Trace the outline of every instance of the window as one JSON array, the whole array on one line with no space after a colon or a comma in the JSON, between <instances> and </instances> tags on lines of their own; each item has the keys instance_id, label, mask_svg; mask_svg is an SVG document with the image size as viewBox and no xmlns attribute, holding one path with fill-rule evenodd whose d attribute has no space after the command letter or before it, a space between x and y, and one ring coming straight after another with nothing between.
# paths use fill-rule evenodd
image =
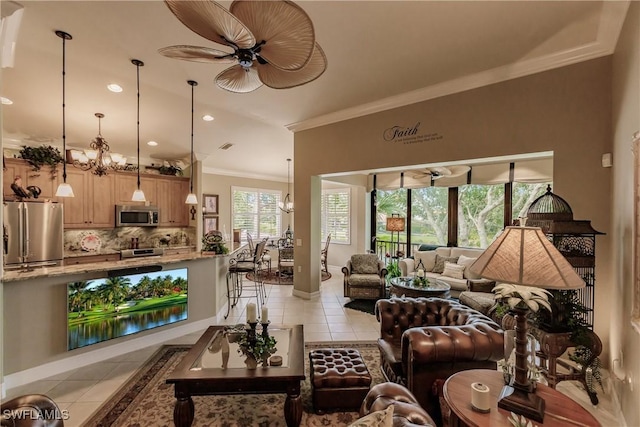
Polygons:
<instances>
[{"instance_id":1,"label":"window","mask_svg":"<svg viewBox=\"0 0 640 427\"><path fill-rule=\"evenodd\" d=\"M411 226L411 240L412 244L429 244L446 246L448 237L448 188L444 187L426 187L426 188L411 189L411 207L412 211Z\"/></svg>"},{"instance_id":2,"label":"window","mask_svg":"<svg viewBox=\"0 0 640 427\"><path fill-rule=\"evenodd\" d=\"M484 248L488 247L504 228L504 183L494 185L466 185L459 187L458 218L458 246Z\"/></svg>"},{"instance_id":3,"label":"window","mask_svg":"<svg viewBox=\"0 0 640 427\"><path fill-rule=\"evenodd\" d=\"M335 243L350 244L350 189L330 189L322 191L321 208L321 237L322 241L326 241L326 236L331 232L331 243Z\"/></svg>"},{"instance_id":4,"label":"window","mask_svg":"<svg viewBox=\"0 0 640 427\"><path fill-rule=\"evenodd\" d=\"M281 236L281 217L278 205L281 199L281 192L276 190L269 190L246 188L232 187L232 228L241 230L241 240L246 241L246 233L249 233L253 239L262 239L266 237Z\"/></svg>"},{"instance_id":5,"label":"window","mask_svg":"<svg viewBox=\"0 0 640 427\"><path fill-rule=\"evenodd\" d=\"M548 185L551 185L551 182L545 183L528 183L514 182L512 192L512 217L514 220L520 217L525 217L528 209L533 201L544 194Z\"/></svg>"}]
</instances>

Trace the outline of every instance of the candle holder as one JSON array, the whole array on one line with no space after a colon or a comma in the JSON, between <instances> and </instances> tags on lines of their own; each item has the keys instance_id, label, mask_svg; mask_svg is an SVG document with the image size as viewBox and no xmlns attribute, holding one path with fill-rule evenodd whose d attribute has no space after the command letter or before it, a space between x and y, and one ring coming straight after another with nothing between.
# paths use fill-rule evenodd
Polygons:
<instances>
[{"instance_id":1,"label":"candle holder","mask_svg":"<svg viewBox=\"0 0 640 427\"><path fill-rule=\"evenodd\" d=\"M247 322L249 326L249 328L247 331L247 338L248 344L252 347L254 347L257 339L256 336L256 330L258 322L257 321L255 322Z\"/></svg>"},{"instance_id":2,"label":"candle holder","mask_svg":"<svg viewBox=\"0 0 640 427\"><path fill-rule=\"evenodd\" d=\"M266 321L268 322L261 323L262 327L262 335L263 337L267 337L269 336L268 331L268 327L271 322L270 321Z\"/></svg>"}]
</instances>

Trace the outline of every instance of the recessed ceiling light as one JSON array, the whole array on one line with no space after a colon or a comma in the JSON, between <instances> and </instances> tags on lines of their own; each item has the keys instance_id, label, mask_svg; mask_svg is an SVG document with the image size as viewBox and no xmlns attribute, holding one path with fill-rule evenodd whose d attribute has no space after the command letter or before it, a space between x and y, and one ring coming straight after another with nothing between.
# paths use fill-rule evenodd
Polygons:
<instances>
[{"instance_id":1,"label":"recessed ceiling light","mask_svg":"<svg viewBox=\"0 0 640 427\"><path fill-rule=\"evenodd\" d=\"M146 145L152 146L156 146L159 144L155 141L150 141L146 143L148 144Z\"/></svg>"},{"instance_id":2,"label":"recessed ceiling light","mask_svg":"<svg viewBox=\"0 0 640 427\"><path fill-rule=\"evenodd\" d=\"M119 93L123 91L123 89L120 85L113 83L108 85L107 86L108 90L112 92Z\"/></svg>"},{"instance_id":3,"label":"recessed ceiling light","mask_svg":"<svg viewBox=\"0 0 640 427\"><path fill-rule=\"evenodd\" d=\"M213 121L214 119L214 117L210 115L207 114L207 115L202 116L202 119L205 121Z\"/></svg>"},{"instance_id":4,"label":"recessed ceiling light","mask_svg":"<svg viewBox=\"0 0 640 427\"><path fill-rule=\"evenodd\" d=\"M0 97L0 100L2 104L7 105L12 105L13 103L13 101L9 99L4 97Z\"/></svg>"}]
</instances>

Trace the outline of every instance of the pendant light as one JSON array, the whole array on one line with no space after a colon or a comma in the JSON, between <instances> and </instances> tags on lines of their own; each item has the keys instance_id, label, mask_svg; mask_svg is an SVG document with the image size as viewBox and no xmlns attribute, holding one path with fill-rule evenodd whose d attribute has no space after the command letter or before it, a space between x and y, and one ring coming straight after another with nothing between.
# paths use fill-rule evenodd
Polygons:
<instances>
[{"instance_id":1,"label":"pendant light","mask_svg":"<svg viewBox=\"0 0 640 427\"><path fill-rule=\"evenodd\" d=\"M291 183L290 178L290 169L291 159L289 158L287 159L288 165L288 176L287 180L288 186L288 192L282 202L279 202L279 208L284 212L288 214L289 213L293 212L293 202L291 201L290 190Z\"/></svg>"},{"instance_id":2,"label":"pendant light","mask_svg":"<svg viewBox=\"0 0 640 427\"><path fill-rule=\"evenodd\" d=\"M132 59L131 62L136 66L137 74L137 188L134 192L132 197L132 201L143 202L147 202L144 194L140 187L140 85L139 70L141 66L145 66L143 62L137 59Z\"/></svg>"},{"instance_id":3,"label":"pendant light","mask_svg":"<svg viewBox=\"0 0 640 427\"><path fill-rule=\"evenodd\" d=\"M71 40L73 36L63 31L58 30L54 33L62 39L62 56L63 60L62 71L62 129L63 151L63 183L59 184L55 196L58 197L74 197L73 189L66 181L67 176L66 171L66 131L65 124L66 126L65 105L65 93L66 55L66 40Z\"/></svg>"},{"instance_id":4,"label":"pendant light","mask_svg":"<svg viewBox=\"0 0 640 427\"><path fill-rule=\"evenodd\" d=\"M190 169L190 192L187 196L185 203L191 205L198 205L197 197L193 191L193 180L194 158L194 149L193 151L194 139L194 88L198 83L192 80L188 80L187 82L191 87L191 143L190 154L191 158Z\"/></svg>"}]
</instances>

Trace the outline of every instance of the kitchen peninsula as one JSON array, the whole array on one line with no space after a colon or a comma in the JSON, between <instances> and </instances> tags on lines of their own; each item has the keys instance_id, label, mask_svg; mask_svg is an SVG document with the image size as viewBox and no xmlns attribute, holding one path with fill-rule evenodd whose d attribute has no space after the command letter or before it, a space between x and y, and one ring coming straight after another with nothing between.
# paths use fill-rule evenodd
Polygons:
<instances>
[{"instance_id":1,"label":"kitchen peninsula","mask_svg":"<svg viewBox=\"0 0 640 427\"><path fill-rule=\"evenodd\" d=\"M4 319L4 362L5 386L11 388L74 368L109 358L178 336L202 329L215 321L216 314L226 302L226 274L229 258L243 247L236 243L229 254L220 255L191 252L93 263L8 271L3 273L4 292L3 305ZM67 284L74 282L87 282L115 275L134 274L185 268L188 272L188 291L187 318L178 322L68 351L67 323L68 291Z\"/></svg>"}]
</instances>

